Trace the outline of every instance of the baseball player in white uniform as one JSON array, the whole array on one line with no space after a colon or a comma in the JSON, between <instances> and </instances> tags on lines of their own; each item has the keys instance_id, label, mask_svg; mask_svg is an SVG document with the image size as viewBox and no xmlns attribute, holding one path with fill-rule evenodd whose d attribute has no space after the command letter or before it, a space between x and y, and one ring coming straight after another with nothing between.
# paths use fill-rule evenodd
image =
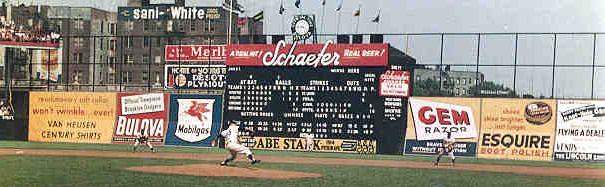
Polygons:
<instances>
[{"instance_id":1,"label":"baseball player in white uniform","mask_svg":"<svg viewBox=\"0 0 605 187\"><path fill-rule=\"evenodd\" d=\"M453 167L455 163L454 149L455 139L452 137L451 132L448 131L446 136L443 140L442 146L443 144L443 146L437 157L436 161L434 163L435 166L438 166L441 156L448 154L450 156L452 164Z\"/></svg>"},{"instance_id":2,"label":"baseball player in white uniform","mask_svg":"<svg viewBox=\"0 0 605 187\"><path fill-rule=\"evenodd\" d=\"M253 154L250 149L240 144L238 139L239 133L239 128L238 124L234 122L230 122L229 127L225 130L221 132L221 136L225 139L225 147L230 153L226 159L222 162L220 164L221 166L225 166L236 158L238 153L246 155L249 160L250 160L251 164L256 164L261 162L262 161L258 160L255 159ZM245 131L249 131L253 133L253 131L249 130Z\"/></svg>"},{"instance_id":3,"label":"baseball player in white uniform","mask_svg":"<svg viewBox=\"0 0 605 187\"><path fill-rule=\"evenodd\" d=\"M314 149L314 135L310 133L306 133L308 134L303 134L302 137L305 138L306 146L306 151L312 152Z\"/></svg>"},{"instance_id":4,"label":"baseball player in white uniform","mask_svg":"<svg viewBox=\"0 0 605 187\"><path fill-rule=\"evenodd\" d=\"M133 148L133 152L136 152L137 147L142 144L147 145L150 149L152 152L156 152L155 151L152 145L149 141L149 140L148 136L144 135L144 131L142 129L140 133L141 134L138 134L135 140L134 146Z\"/></svg>"}]
</instances>

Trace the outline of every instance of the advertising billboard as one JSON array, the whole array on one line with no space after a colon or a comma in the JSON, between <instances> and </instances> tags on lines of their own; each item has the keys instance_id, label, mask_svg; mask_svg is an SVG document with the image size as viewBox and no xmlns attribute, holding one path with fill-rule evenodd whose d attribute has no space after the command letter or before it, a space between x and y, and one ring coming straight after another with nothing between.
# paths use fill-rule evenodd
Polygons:
<instances>
[{"instance_id":1,"label":"advertising billboard","mask_svg":"<svg viewBox=\"0 0 605 187\"><path fill-rule=\"evenodd\" d=\"M226 74L227 68L223 65L165 65L165 77L164 82L165 88L170 89L224 89L226 80Z\"/></svg>"},{"instance_id":2,"label":"advertising billboard","mask_svg":"<svg viewBox=\"0 0 605 187\"><path fill-rule=\"evenodd\" d=\"M180 6L158 5L151 5L153 6L133 7L118 7L118 20L128 21L145 20L211 20L220 19L221 15L219 11L221 8L213 7L184 7Z\"/></svg>"},{"instance_id":3,"label":"advertising billboard","mask_svg":"<svg viewBox=\"0 0 605 187\"><path fill-rule=\"evenodd\" d=\"M402 97L410 97L409 89L410 91L410 76L411 76L409 71L402 71L389 70L385 74L381 75L380 79L379 96Z\"/></svg>"},{"instance_id":4,"label":"advertising billboard","mask_svg":"<svg viewBox=\"0 0 605 187\"><path fill-rule=\"evenodd\" d=\"M144 135L148 137L151 144L163 144L167 128L168 121L167 117L169 107L168 94L158 93L141 94L135 93L117 93L117 107L116 109L117 115L115 127L113 133L113 143L133 143L137 136Z\"/></svg>"},{"instance_id":5,"label":"advertising billboard","mask_svg":"<svg viewBox=\"0 0 605 187\"><path fill-rule=\"evenodd\" d=\"M569 160L592 161L605 161L605 101L571 100L559 100L557 106L557 119L556 140L554 154L554 160Z\"/></svg>"},{"instance_id":6,"label":"advertising billboard","mask_svg":"<svg viewBox=\"0 0 605 187\"><path fill-rule=\"evenodd\" d=\"M221 108L222 106L222 96L210 95L170 95L170 109L168 129L165 144L168 145L186 146L209 147L213 144L210 143L215 140L219 134L221 126L222 114Z\"/></svg>"},{"instance_id":7,"label":"advertising billboard","mask_svg":"<svg viewBox=\"0 0 605 187\"><path fill-rule=\"evenodd\" d=\"M165 58L166 62L172 63L187 62L217 62L217 64L224 64L226 57L226 45L165 45Z\"/></svg>"},{"instance_id":8,"label":"advertising billboard","mask_svg":"<svg viewBox=\"0 0 605 187\"><path fill-rule=\"evenodd\" d=\"M455 156L476 156L476 149L477 145L480 116L480 104L481 100L476 98L451 98L429 97L412 97L410 100L410 108L408 112L405 149L404 150L405 154L434 155L440 152L443 148L442 140L446 137L447 132L451 132L452 136L456 141L454 152Z\"/></svg>"},{"instance_id":9,"label":"advertising billboard","mask_svg":"<svg viewBox=\"0 0 605 187\"><path fill-rule=\"evenodd\" d=\"M478 158L501 159L526 160L536 160L547 161L552 160L555 137L555 121L556 102L552 100L504 99L483 99L482 103L481 126L478 154Z\"/></svg>"},{"instance_id":10,"label":"advertising billboard","mask_svg":"<svg viewBox=\"0 0 605 187\"><path fill-rule=\"evenodd\" d=\"M260 44L246 45L231 45L227 47L227 66L234 66L305 66L316 67L325 66L330 67L337 66L360 67L383 67L387 65L388 61L388 44L336 44L332 41L328 41L324 44L286 44L283 40L274 45L264 45Z\"/></svg>"},{"instance_id":11,"label":"advertising billboard","mask_svg":"<svg viewBox=\"0 0 605 187\"><path fill-rule=\"evenodd\" d=\"M36 142L58 142L81 143L101 143L106 144L111 143L115 121L116 107L116 93L97 93L75 92L31 92L29 100L29 131L28 140Z\"/></svg>"},{"instance_id":12,"label":"advertising billboard","mask_svg":"<svg viewBox=\"0 0 605 187\"><path fill-rule=\"evenodd\" d=\"M32 74L34 79L43 80L48 80L53 82L57 82L61 79L62 69L62 48L58 49L33 50L32 51L32 64L34 72Z\"/></svg>"},{"instance_id":13,"label":"advertising billboard","mask_svg":"<svg viewBox=\"0 0 605 187\"><path fill-rule=\"evenodd\" d=\"M370 140L355 140L333 139L313 139L313 146L312 150L316 152L348 153L369 154L376 154L377 150L376 141ZM302 151L308 151L308 145L305 138L295 138L273 137L254 137L252 138L244 138L243 142L246 142L248 147L253 149L270 150Z\"/></svg>"}]
</instances>

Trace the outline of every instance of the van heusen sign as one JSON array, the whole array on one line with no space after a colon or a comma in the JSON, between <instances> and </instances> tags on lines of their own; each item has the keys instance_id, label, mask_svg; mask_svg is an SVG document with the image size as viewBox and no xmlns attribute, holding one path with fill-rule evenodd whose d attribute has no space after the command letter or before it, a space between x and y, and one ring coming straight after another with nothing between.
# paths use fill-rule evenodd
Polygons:
<instances>
[{"instance_id":1,"label":"van heusen sign","mask_svg":"<svg viewBox=\"0 0 605 187\"><path fill-rule=\"evenodd\" d=\"M219 12L219 8L215 7L190 7L168 6L147 6L145 7L118 7L118 20L187 20L220 19L221 16Z\"/></svg>"}]
</instances>

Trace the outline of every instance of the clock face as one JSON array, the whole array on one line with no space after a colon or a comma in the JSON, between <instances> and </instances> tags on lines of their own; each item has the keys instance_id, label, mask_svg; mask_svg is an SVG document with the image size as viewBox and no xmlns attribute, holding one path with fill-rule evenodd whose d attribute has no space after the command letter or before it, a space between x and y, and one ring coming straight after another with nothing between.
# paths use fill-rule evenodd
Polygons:
<instances>
[{"instance_id":1,"label":"clock face","mask_svg":"<svg viewBox=\"0 0 605 187\"><path fill-rule=\"evenodd\" d=\"M294 17L294 19L292 23L291 30L293 34L293 40L295 41L299 41L307 39L313 34L314 30L314 23L313 18L310 17L306 15L299 15Z\"/></svg>"},{"instance_id":2,"label":"clock face","mask_svg":"<svg viewBox=\"0 0 605 187\"><path fill-rule=\"evenodd\" d=\"M298 34L303 35L308 33L310 29L310 26L308 22L304 20L299 20L301 21L296 22L295 27L295 32Z\"/></svg>"}]
</instances>

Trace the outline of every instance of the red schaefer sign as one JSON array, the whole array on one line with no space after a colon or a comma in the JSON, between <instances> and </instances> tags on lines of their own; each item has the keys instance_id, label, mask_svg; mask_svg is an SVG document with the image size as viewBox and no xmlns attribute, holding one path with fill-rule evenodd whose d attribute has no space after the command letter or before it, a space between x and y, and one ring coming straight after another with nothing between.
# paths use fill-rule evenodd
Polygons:
<instances>
[{"instance_id":1,"label":"red schaefer sign","mask_svg":"<svg viewBox=\"0 0 605 187\"><path fill-rule=\"evenodd\" d=\"M322 44L288 44L281 40L277 45L260 45L256 44L250 45L233 45L227 46L227 60L226 62L228 66L301 66L320 67L325 66L330 67L337 66L352 67L356 66L361 67L380 67L388 65L388 44L336 44L332 41Z\"/></svg>"},{"instance_id":2,"label":"red schaefer sign","mask_svg":"<svg viewBox=\"0 0 605 187\"><path fill-rule=\"evenodd\" d=\"M166 62L184 62L217 61L225 61L226 57L226 45L165 45L165 58Z\"/></svg>"}]
</instances>

